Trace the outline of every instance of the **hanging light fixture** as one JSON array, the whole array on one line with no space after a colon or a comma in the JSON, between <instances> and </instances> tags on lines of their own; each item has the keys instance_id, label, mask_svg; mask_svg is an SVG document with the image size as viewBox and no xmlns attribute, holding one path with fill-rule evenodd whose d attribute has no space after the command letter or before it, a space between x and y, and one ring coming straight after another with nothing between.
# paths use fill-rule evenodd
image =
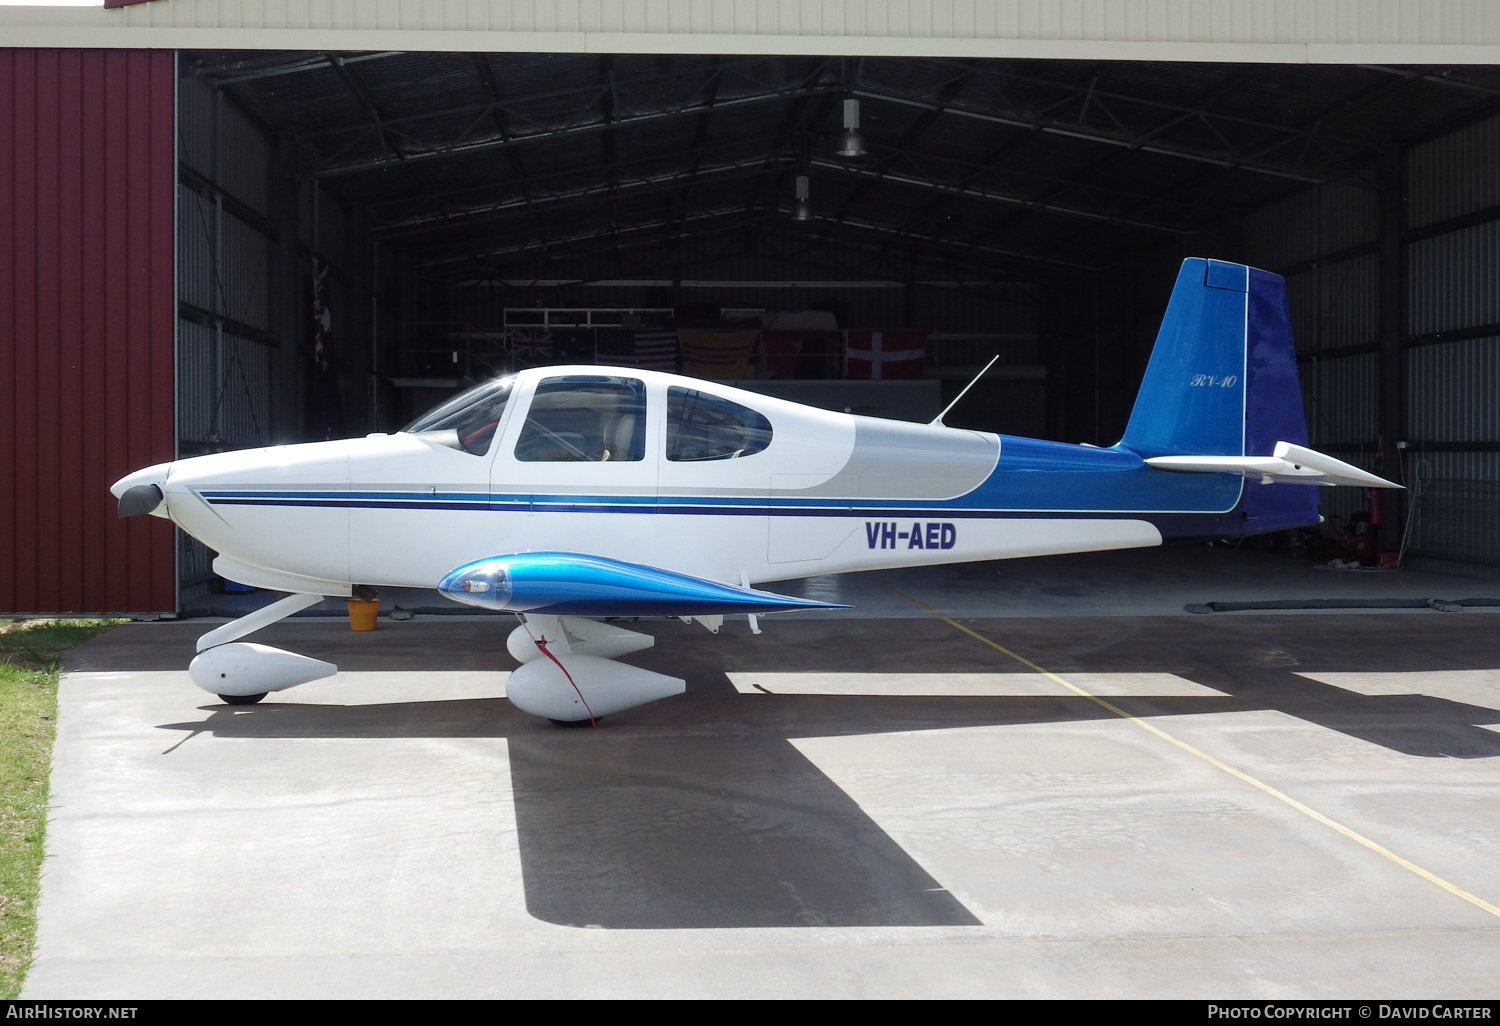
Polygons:
<instances>
[{"instance_id":1,"label":"hanging light fixture","mask_svg":"<svg viewBox=\"0 0 1500 1026\"><path fill-rule=\"evenodd\" d=\"M852 159L866 156L867 152L864 139L859 130L859 99L849 98L843 101L843 123L844 131L840 138L836 155L841 158Z\"/></svg>"},{"instance_id":2,"label":"hanging light fixture","mask_svg":"<svg viewBox=\"0 0 1500 1026\"><path fill-rule=\"evenodd\" d=\"M795 181L795 202L792 215L794 220L801 221L806 221L810 219L811 215L809 197L809 178L805 175L798 175Z\"/></svg>"}]
</instances>

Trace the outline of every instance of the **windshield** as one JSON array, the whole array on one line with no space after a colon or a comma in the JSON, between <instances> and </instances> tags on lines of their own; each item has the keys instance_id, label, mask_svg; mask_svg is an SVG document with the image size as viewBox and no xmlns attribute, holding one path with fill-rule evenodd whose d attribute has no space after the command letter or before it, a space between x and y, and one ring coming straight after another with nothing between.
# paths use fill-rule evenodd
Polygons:
<instances>
[{"instance_id":1,"label":"windshield","mask_svg":"<svg viewBox=\"0 0 1500 1026\"><path fill-rule=\"evenodd\" d=\"M403 430L408 433L475 455L487 454L503 414L514 384L514 377L503 377L473 388L443 403L414 421Z\"/></svg>"}]
</instances>

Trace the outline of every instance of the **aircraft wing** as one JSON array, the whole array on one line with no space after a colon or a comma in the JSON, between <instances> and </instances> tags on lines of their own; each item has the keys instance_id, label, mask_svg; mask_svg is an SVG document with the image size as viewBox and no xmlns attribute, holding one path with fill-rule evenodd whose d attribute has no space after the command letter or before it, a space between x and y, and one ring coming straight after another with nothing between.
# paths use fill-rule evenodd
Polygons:
<instances>
[{"instance_id":1,"label":"aircraft wing","mask_svg":"<svg viewBox=\"0 0 1500 1026\"><path fill-rule=\"evenodd\" d=\"M539 614L585 616L707 616L732 613L756 614L797 609L849 607L729 585L658 568L592 555L564 552L529 552L496 556L471 562L452 570L438 583L438 590L455 601L487 609Z\"/></svg>"},{"instance_id":2,"label":"aircraft wing","mask_svg":"<svg viewBox=\"0 0 1500 1026\"><path fill-rule=\"evenodd\" d=\"M1333 486L1341 485L1380 488L1399 488L1403 487L1338 459L1282 440L1277 443L1272 456L1212 456L1190 455L1147 457L1146 463L1161 470L1204 473L1233 473L1249 478L1259 478L1261 484L1288 483Z\"/></svg>"}]
</instances>

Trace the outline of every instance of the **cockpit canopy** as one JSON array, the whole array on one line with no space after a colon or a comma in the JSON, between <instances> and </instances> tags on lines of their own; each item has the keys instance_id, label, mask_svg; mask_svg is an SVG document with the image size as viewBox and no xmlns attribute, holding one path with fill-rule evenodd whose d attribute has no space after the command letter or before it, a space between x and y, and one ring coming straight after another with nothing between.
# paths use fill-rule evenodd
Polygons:
<instances>
[{"instance_id":1,"label":"cockpit canopy","mask_svg":"<svg viewBox=\"0 0 1500 1026\"><path fill-rule=\"evenodd\" d=\"M645 459L647 392L644 380L635 377L600 374L573 374L547 377L538 382L515 447L515 458L522 462L631 462ZM671 462L699 462L740 458L764 451L771 443L773 428L766 416L740 403L689 387L674 385L667 389L665 456ZM435 443L480 456L487 456L517 379L511 375L478 386L442 403L403 430Z\"/></svg>"}]
</instances>

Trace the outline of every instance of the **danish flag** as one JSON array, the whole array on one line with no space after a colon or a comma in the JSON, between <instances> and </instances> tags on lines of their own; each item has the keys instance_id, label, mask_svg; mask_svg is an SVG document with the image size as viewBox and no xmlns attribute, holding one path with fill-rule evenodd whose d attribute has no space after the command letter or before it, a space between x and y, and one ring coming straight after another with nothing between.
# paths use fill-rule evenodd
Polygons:
<instances>
[{"instance_id":1,"label":"danish flag","mask_svg":"<svg viewBox=\"0 0 1500 1026\"><path fill-rule=\"evenodd\" d=\"M846 378L907 379L921 377L925 363L926 331L859 331L851 330L846 332Z\"/></svg>"}]
</instances>

